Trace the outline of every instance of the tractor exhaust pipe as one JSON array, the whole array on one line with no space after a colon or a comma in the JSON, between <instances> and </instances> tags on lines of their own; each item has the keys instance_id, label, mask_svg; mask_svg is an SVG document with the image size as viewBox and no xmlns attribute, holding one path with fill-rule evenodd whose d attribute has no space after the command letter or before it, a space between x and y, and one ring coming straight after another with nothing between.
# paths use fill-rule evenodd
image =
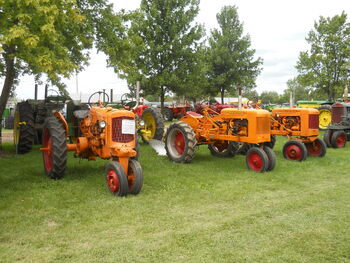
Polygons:
<instances>
[{"instance_id":1,"label":"tractor exhaust pipe","mask_svg":"<svg viewBox=\"0 0 350 263\"><path fill-rule=\"evenodd\" d=\"M113 101L113 89L110 89L110 102L112 105Z\"/></svg>"},{"instance_id":2,"label":"tractor exhaust pipe","mask_svg":"<svg viewBox=\"0 0 350 263\"><path fill-rule=\"evenodd\" d=\"M140 81L137 81L136 86L136 104L134 108L135 109L137 108L139 104L139 100L140 86Z\"/></svg>"},{"instance_id":3,"label":"tractor exhaust pipe","mask_svg":"<svg viewBox=\"0 0 350 263\"><path fill-rule=\"evenodd\" d=\"M34 100L36 101L37 100L38 90L38 84L35 84Z\"/></svg>"},{"instance_id":4,"label":"tractor exhaust pipe","mask_svg":"<svg viewBox=\"0 0 350 263\"><path fill-rule=\"evenodd\" d=\"M239 86L238 91L238 110L241 110L242 108L242 90Z\"/></svg>"}]
</instances>

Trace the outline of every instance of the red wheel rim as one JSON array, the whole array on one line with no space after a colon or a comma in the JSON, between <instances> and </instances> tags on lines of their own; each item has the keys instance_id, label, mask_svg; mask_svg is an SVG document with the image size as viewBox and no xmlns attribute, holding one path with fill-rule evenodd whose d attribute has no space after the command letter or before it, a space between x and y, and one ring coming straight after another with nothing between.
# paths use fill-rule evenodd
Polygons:
<instances>
[{"instance_id":1,"label":"red wheel rim","mask_svg":"<svg viewBox=\"0 0 350 263\"><path fill-rule=\"evenodd\" d=\"M346 143L346 139L344 134L342 134L338 136L336 140L336 141L338 148L340 148L344 147L345 143Z\"/></svg>"},{"instance_id":2,"label":"red wheel rim","mask_svg":"<svg viewBox=\"0 0 350 263\"><path fill-rule=\"evenodd\" d=\"M316 140L317 141L315 141L311 143L309 143L306 145L309 153L312 156L317 156L321 155L322 151L322 147L320 142Z\"/></svg>"},{"instance_id":3,"label":"red wheel rim","mask_svg":"<svg viewBox=\"0 0 350 263\"><path fill-rule=\"evenodd\" d=\"M260 171L263 167L263 160L259 154L257 153L251 153L248 157L248 163L250 168L255 171Z\"/></svg>"},{"instance_id":4,"label":"red wheel rim","mask_svg":"<svg viewBox=\"0 0 350 263\"><path fill-rule=\"evenodd\" d=\"M107 172L107 176L106 181L107 179L107 184L109 188L112 192L116 192L118 191L120 187L120 183L117 175L115 171L111 169Z\"/></svg>"},{"instance_id":5,"label":"red wheel rim","mask_svg":"<svg viewBox=\"0 0 350 263\"><path fill-rule=\"evenodd\" d=\"M183 133L179 131L177 131L177 133L175 135L175 148L178 154L181 155L184 153L185 149L185 139Z\"/></svg>"},{"instance_id":6,"label":"red wheel rim","mask_svg":"<svg viewBox=\"0 0 350 263\"><path fill-rule=\"evenodd\" d=\"M44 163L46 171L51 171L52 169L52 142L51 137L49 133L49 130L46 128L44 132L44 137L43 144L44 148L46 148L49 150L43 151Z\"/></svg>"},{"instance_id":7,"label":"red wheel rim","mask_svg":"<svg viewBox=\"0 0 350 263\"><path fill-rule=\"evenodd\" d=\"M286 149L286 152L285 152L288 158L288 159L293 160L300 160L302 157L302 152L301 148L294 144L289 145Z\"/></svg>"}]
</instances>

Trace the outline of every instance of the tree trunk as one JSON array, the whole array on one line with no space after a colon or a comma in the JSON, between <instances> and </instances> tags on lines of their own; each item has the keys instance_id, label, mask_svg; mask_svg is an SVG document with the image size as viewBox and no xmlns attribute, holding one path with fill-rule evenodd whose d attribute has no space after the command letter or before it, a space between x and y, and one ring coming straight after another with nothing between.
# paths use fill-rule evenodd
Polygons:
<instances>
[{"instance_id":1,"label":"tree trunk","mask_svg":"<svg viewBox=\"0 0 350 263\"><path fill-rule=\"evenodd\" d=\"M161 104L161 112L163 115L164 111L164 105L165 95L165 91L164 86L161 86L161 92L160 96Z\"/></svg>"},{"instance_id":2,"label":"tree trunk","mask_svg":"<svg viewBox=\"0 0 350 263\"><path fill-rule=\"evenodd\" d=\"M224 97L225 89L223 88L221 88L221 104L224 104Z\"/></svg>"},{"instance_id":3,"label":"tree trunk","mask_svg":"<svg viewBox=\"0 0 350 263\"><path fill-rule=\"evenodd\" d=\"M0 120L2 120L2 116L6 106L10 93L11 89L12 89L16 74L15 71L14 62L14 58L10 56L7 54L4 55L5 61L6 73L2 91L0 99ZM0 123L0 151L2 151L2 135L1 131L2 127Z\"/></svg>"}]
</instances>

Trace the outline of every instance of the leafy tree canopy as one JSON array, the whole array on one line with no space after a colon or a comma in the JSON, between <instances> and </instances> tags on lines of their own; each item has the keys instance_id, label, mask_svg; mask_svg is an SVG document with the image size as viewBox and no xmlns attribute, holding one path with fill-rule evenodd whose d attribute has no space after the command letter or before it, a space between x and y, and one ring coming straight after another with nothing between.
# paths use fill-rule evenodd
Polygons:
<instances>
[{"instance_id":1,"label":"leafy tree canopy","mask_svg":"<svg viewBox=\"0 0 350 263\"><path fill-rule=\"evenodd\" d=\"M243 25L239 20L237 8L236 6L226 6L221 9L221 12L217 14L217 20L220 28L212 30L209 40L209 52L210 70L211 80L212 78L211 88L216 90L216 93L220 92L223 100L223 98L225 91L234 91L236 87L242 87L250 88L254 87L256 78L261 71L260 67L262 63L262 58L254 59L255 50L250 48L251 44L249 35L243 35Z\"/></svg>"},{"instance_id":2,"label":"leafy tree canopy","mask_svg":"<svg viewBox=\"0 0 350 263\"><path fill-rule=\"evenodd\" d=\"M111 36L122 27L117 27L118 17L113 14L112 7L104 0L16 0L12 1L0 0L0 77L5 79L0 100L0 117L4 109L11 90L21 74L33 74L38 80L43 73L52 83L57 85L64 91L63 85L60 81L60 77L70 77L73 72L81 70L87 63L89 58L88 50L92 47L95 41L100 41L107 36ZM102 49L103 45L97 42L97 47Z\"/></svg>"},{"instance_id":3,"label":"leafy tree canopy","mask_svg":"<svg viewBox=\"0 0 350 263\"><path fill-rule=\"evenodd\" d=\"M167 91L177 92L179 87L184 84L185 76L191 72L192 66L197 61L196 56L196 52L199 42L202 37L202 27L194 23L194 19L198 13L198 0L142 0L140 9L130 14L131 25L128 31L127 39L128 41L127 47L129 55L126 63L121 68L118 62L118 57L109 57L111 64L118 70L122 72L121 76L127 79L129 83L135 84L136 80L140 80L142 88L149 94L156 93L160 95L163 109L164 96Z\"/></svg>"},{"instance_id":4,"label":"leafy tree canopy","mask_svg":"<svg viewBox=\"0 0 350 263\"><path fill-rule=\"evenodd\" d=\"M310 50L306 51L300 53L296 68L297 68L300 74L300 81L305 86L314 86L317 90L322 91L327 94L328 97L331 101L341 94L346 85L349 85L350 67L350 25L347 21L347 16L345 12L342 13L331 18L320 17L319 21L314 23L314 29L310 31L306 40L310 46Z\"/></svg>"}]
</instances>

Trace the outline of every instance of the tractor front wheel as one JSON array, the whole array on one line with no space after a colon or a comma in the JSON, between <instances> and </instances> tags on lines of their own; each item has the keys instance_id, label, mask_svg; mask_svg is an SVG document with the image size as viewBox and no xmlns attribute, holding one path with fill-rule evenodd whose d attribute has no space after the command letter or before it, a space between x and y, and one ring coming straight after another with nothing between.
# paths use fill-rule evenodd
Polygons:
<instances>
[{"instance_id":1,"label":"tractor front wheel","mask_svg":"<svg viewBox=\"0 0 350 263\"><path fill-rule=\"evenodd\" d=\"M331 140L332 135L332 131L328 129L324 134L324 135L323 139L327 147L332 147Z\"/></svg>"},{"instance_id":2,"label":"tractor front wheel","mask_svg":"<svg viewBox=\"0 0 350 263\"><path fill-rule=\"evenodd\" d=\"M246 154L246 163L248 168L256 172L266 172L269 166L269 159L267 155L263 149L257 147L253 147L249 149Z\"/></svg>"},{"instance_id":3,"label":"tractor front wheel","mask_svg":"<svg viewBox=\"0 0 350 263\"><path fill-rule=\"evenodd\" d=\"M116 196L125 196L128 194L129 188L128 183L128 179L120 163L119 163L115 161L108 163L105 169L107 186L110 192Z\"/></svg>"},{"instance_id":4,"label":"tractor front wheel","mask_svg":"<svg viewBox=\"0 0 350 263\"><path fill-rule=\"evenodd\" d=\"M66 167L67 159L66 133L62 123L55 117L50 117L45 120L43 130L43 139L42 137L43 145L42 153L43 155L44 169L47 176L53 179L61 179L64 175Z\"/></svg>"},{"instance_id":5,"label":"tractor front wheel","mask_svg":"<svg viewBox=\"0 0 350 263\"><path fill-rule=\"evenodd\" d=\"M331 137L331 144L333 148L342 148L346 146L346 142L347 140L346 135L344 131L337 131L333 133Z\"/></svg>"},{"instance_id":6,"label":"tractor front wheel","mask_svg":"<svg viewBox=\"0 0 350 263\"><path fill-rule=\"evenodd\" d=\"M291 140L286 143L285 144L283 148L283 155L285 159L289 160L298 161L302 161L306 160L307 156L307 151L306 146L302 142L295 140Z\"/></svg>"},{"instance_id":7,"label":"tractor front wheel","mask_svg":"<svg viewBox=\"0 0 350 263\"><path fill-rule=\"evenodd\" d=\"M322 140L318 138L315 141L308 143L305 144L307 149L308 153L309 156L320 157L324 157L326 153L327 149L326 143Z\"/></svg>"},{"instance_id":8,"label":"tractor front wheel","mask_svg":"<svg viewBox=\"0 0 350 263\"><path fill-rule=\"evenodd\" d=\"M129 193L135 195L139 194L143 185L143 177L142 168L140 164L137 160L133 159L130 159L129 164L127 177L128 179L128 185Z\"/></svg>"},{"instance_id":9,"label":"tractor front wheel","mask_svg":"<svg viewBox=\"0 0 350 263\"><path fill-rule=\"evenodd\" d=\"M192 128L186 123L182 121L171 124L167 130L165 138L165 146L168 158L174 162L187 163L191 162L194 157L195 153L196 140L195 135Z\"/></svg>"},{"instance_id":10,"label":"tractor front wheel","mask_svg":"<svg viewBox=\"0 0 350 263\"><path fill-rule=\"evenodd\" d=\"M274 168L276 164L276 155L273 150L269 147L268 146L264 146L263 149L266 154L268 158L269 162L268 166L267 171L272 171Z\"/></svg>"},{"instance_id":11,"label":"tractor front wheel","mask_svg":"<svg viewBox=\"0 0 350 263\"><path fill-rule=\"evenodd\" d=\"M238 144L234 143L236 142L224 141L216 141L213 143L208 145L208 149L209 149L211 154L214 156L221 158L233 157L236 153L238 149Z\"/></svg>"}]
</instances>

